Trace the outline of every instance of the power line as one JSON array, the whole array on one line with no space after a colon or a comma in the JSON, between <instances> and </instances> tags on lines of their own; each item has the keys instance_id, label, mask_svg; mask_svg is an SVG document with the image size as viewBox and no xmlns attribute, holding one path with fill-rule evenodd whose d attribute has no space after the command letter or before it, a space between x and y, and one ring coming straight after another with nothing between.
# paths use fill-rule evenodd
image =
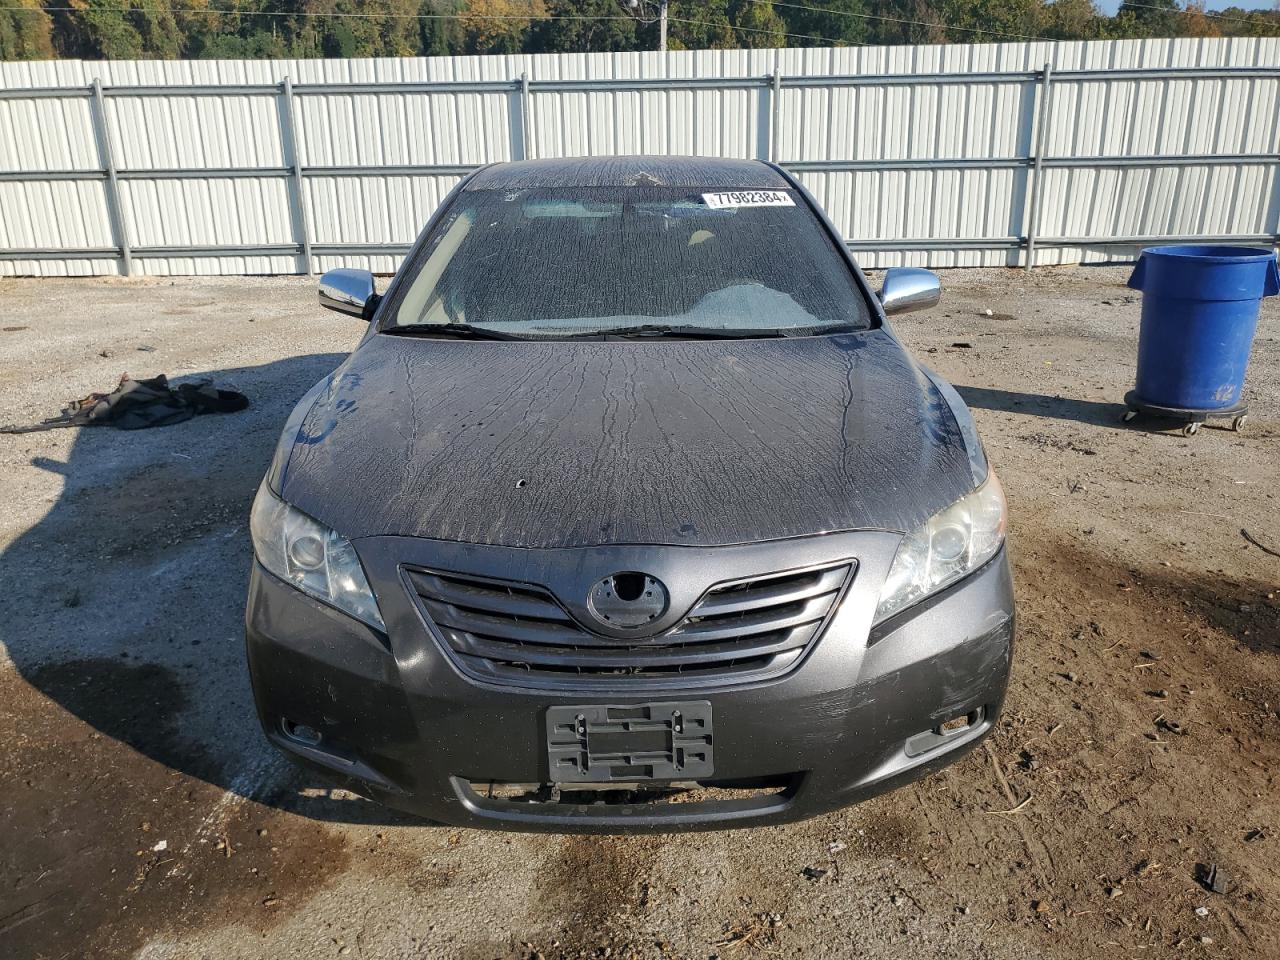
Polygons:
<instances>
[{"instance_id":1,"label":"power line","mask_svg":"<svg viewBox=\"0 0 1280 960\"><path fill-rule=\"evenodd\" d=\"M63 12L79 13L87 10L124 13L163 13L197 15L214 14L241 17L262 17L277 18L442 21L478 20L508 22L530 21L549 22L564 21L575 22L637 22L636 18L625 15L527 14L483 14L473 13L427 14L295 11L291 12L239 9L167 7L157 10L135 7L96 7L48 6L34 7L0 6L0 12L22 13ZM855 12L772 0L745 0L749 3L895 24L941 28L945 30L1031 41L1056 42L1054 38L981 28L964 27L941 21L926 21ZM670 22L794 39L818 41L836 46L868 46L865 42L811 35L680 17L669 17ZM1270 26L1265 15L1261 20L1231 16L1207 11L1198 11L1208 18L1254 25L1262 24ZM1125 6L1179 13L1187 12L1182 8L1171 8L1125 0Z\"/></svg>"},{"instance_id":2,"label":"power line","mask_svg":"<svg viewBox=\"0 0 1280 960\"><path fill-rule=\"evenodd\" d=\"M1137 2L1133 0L1124 0L1121 6L1157 10L1167 12L1177 12L1182 13L1191 12L1190 7L1184 8L1172 8ZM1206 17L1233 22L1252 24L1259 24L1259 20L1241 17L1236 17L1201 9L1196 11ZM1261 22L1266 23L1269 18L1265 15L1271 11L1258 10L1257 12L1262 15Z\"/></svg>"},{"instance_id":3,"label":"power line","mask_svg":"<svg viewBox=\"0 0 1280 960\"><path fill-rule=\"evenodd\" d=\"M858 41L841 40L808 34L797 34L760 28L747 27L732 24L727 22L718 24L711 22L687 19L668 16L669 22L726 28L731 31L741 31L779 36L787 38L816 40L838 46L843 45L865 45Z\"/></svg>"},{"instance_id":4,"label":"power line","mask_svg":"<svg viewBox=\"0 0 1280 960\"><path fill-rule=\"evenodd\" d=\"M923 21L803 5L775 0L745 0L750 3L763 4L815 13L824 13L861 19L910 25L938 27L947 30L1033 41L1058 42L1055 38L1019 34L984 28L972 28L959 26L942 21ZM1219 20L1257 25L1280 25L1266 17L1267 11L1258 10L1263 15L1261 19L1242 18L1201 10L1204 16ZM1181 13L1189 12L1189 8L1164 7L1128 0L1124 1L1125 6Z\"/></svg>"},{"instance_id":5,"label":"power line","mask_svg":"<svg viewBox=\"0 0 1280 960\"><path fill-rule=\"evenodd\" d=\"M391 12L379 13L350 12L276 11L241 9L164 7L159 9L151 9L140 7L90 7L54 6L28 7L0 6L0 12L72 12L169 13L200 15L207 14L252 17L333 19L337 18L360 19L447 20L488 20L511 21L543 20L564 21L632 21L633 18L623 15L603 15L475 14L466 13L444 14L407 14Z\"/></svg>"},{"instance_id":6,"label":"power line","mask_svg":"<svg viewBox=\"0 0 1280 960\"><path fill-rule=\"evenodd\" d=\"M158 10L133 7L103 7L83 8L67 6L43 6L39 8L0 6L0 12L83 12L87 10L126 13L164 13L197 15L214 14L249 17L386 20L384 19L450 21L480 20L495 21L587 21L598 22L617 21L636 22L635 18L625 15L527 14L475 14L471 13L427 14L295 11L291 12L239 9L166 7ZM809 34L801 34L735 25L728 22L720 23L689 18L669 17L670 22L777 36L794 39L815 40L837 46L859 43Z\"/></svg>"},{"instance_id":7,"label":"power line","mask_svg":"<svg viewBox=\"0 0 1280 960\"><path fill-rule=\"evenodd\" d=\"M901 24L934 27L969 33L1005 37L1022 40L1055 42L1053 38L1031 35L1024 35L989 29L964 27L939 21L924 21L892 17L784 2L780 0L746 0L752 3L792 9L813 13L823 13L860 19Z\"/></svg>"}]
</instances>

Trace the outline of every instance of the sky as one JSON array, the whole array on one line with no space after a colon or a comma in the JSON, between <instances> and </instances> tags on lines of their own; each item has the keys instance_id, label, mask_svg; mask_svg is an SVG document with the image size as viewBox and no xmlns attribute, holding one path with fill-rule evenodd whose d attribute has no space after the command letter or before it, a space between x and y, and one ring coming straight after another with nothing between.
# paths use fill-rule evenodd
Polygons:
<instances>
[{"instance_id":1,"label":"sky","mask_svg":"<svg viewBox=\"0 0 1280 960\"><path fill-rule=\"evenodd\" d=\"M1206 0L1205 5L1206 9L1210 11L1222 9L1229 6L1235 6L1245 9L1271 9L1275 0ZM1120 0L1096 0L1098 7L1105 13L1113 16L1120 4Z\"/></svg>"}]
</instances>

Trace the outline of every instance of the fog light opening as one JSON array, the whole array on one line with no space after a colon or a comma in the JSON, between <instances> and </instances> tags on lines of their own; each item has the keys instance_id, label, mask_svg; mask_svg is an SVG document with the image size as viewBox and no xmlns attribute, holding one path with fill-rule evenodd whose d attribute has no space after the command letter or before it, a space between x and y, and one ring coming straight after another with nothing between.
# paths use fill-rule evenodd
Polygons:
<instances>
[{"instance_id":1,"label":"fog light opening","mask_svg":"<svg viewBox=\"0 0 1280 960\"><path fill-rule=\"evenodd\" d=\"M981 720L982 710L977 710L950 719L934 728L933 732L938 736L949 737L962 733L977 724Z\"/></svg>"},{"instance_id":2,"label":"fog light opening","mask_svg":"<svg viewBox=\"0 0 1280 960\"><path fill-rule=\"evenodd\" d=\"M314 747L319 745L323 739L321 733L310 725L295 723L283 717L281 723L281 729L286 736L295 741L305 745Z\"/></svg>"}]
</instances>

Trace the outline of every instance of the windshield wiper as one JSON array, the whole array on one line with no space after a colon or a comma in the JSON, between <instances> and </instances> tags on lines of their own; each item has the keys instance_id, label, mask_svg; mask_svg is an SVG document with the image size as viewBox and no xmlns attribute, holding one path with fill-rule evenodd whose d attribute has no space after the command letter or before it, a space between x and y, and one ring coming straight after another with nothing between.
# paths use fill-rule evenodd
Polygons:
<instances>
[{"instance_id":1,"label":"windshield wiper","mask_svg":"<svg viewBox=\"0 0 1280 960\"><path fill-rule=\"evenodd\" d=\"M607 328L579 333L567 331L563 336L567 339L653 338L668 337L675 339L740 339L783 338L815 336L864 331L866 326L845 323L823 325L774 328L726 328L683 325L649 324L625 327Z\"/></svg>"},{"instance_id":2,"label":"windshield wiper","mask_svg":"<svg viewBox=\"0 0 1280 960\"><path fill-rule=\"evenodd\" d=\"M530 338L485 327L462 323L432 324L430 322L392 326L379 332L394 335L425 337L447 337L463 339L488 340L526 340Z\"/></svg>"},{"instance_id":3,"label":"windshield wiper","mask_svg":"<svg viewBox=\"0 0 1280 960\"><path fill-rule=\"evenodd\" d=\"M791 335L787 331L774 328L716 328L696 326L684 326L657 324L645 324L633 326L610 328L581 332L567 332L563 334L565 339L652 338L670 337L676 339L745 339L785 337Z\"/></svg>"},{"instance_id":4,"label":"windshield wiper","mask_svg":"<svg viewBox=\"0 0 1280 960\"><path fill-rule=\"evenodd\" d=\"M820 327L770 328L720 328L688 325L647 324L581 331L559 330L531 327L531 335L523 335L465 323L418 323L388 327L379 332L393 335L505 341L641 339L649 338L696 339L746 339L781 338L842 333L865 329L851 324L837 324Z\"/></svg>"}]
</instances>

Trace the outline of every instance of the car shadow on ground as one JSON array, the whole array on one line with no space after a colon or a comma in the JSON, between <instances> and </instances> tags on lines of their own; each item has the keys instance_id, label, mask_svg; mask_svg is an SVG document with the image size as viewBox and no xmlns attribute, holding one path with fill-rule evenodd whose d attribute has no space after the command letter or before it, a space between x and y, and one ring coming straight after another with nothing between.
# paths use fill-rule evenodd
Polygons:
<instances>
[{"instance_id":1,"label":"car shadow on ground","mask_svg":"<svg viewBox=\"0 0 1280 960\"><path fill-rule=\"evenodd\" d=\"M1123 403L1103 402L963 385L956 384L956 389L968 406L983 409L1059 419L1100 426L1124 428L1122 420L1126 408Z\"/></svg>"},{"instance_id":2,"label":"car shadow on ground","mask_svg":"<svg viewBox=\"0 0 1280 960\"><path fill-rule=\"evenodd\" d=\"M335 794L314 775L297 770L266 744L254 711L244 652L243 611L251 554L247 523L250 502L271 458L281 426L299 397L343 360L342 354L313 354L258 366L227 369L199 375L247 393L252 407L243 413L206 416L163 428L131 432L102 428L80 429L65 460L43 456L45 433L9 438L33 466L63 475L63 488L45 516L0 553L0 578L13 585L3 644L22 679L42 696L15 695L31 716L15 718L33 736L65 721L53 706L135 751L140 765L152 761L267 805L320 820L373 824L422 823L345 793Z\"/></svg>"}]
</instances>

